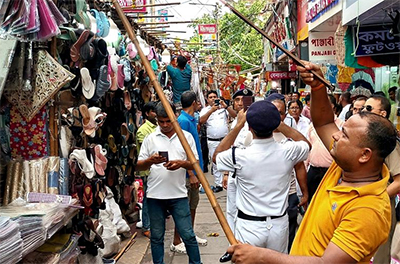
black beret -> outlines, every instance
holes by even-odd
[[[271,102],[277,99],[281,100],[285,100],[285,96],[281,94],[277,93],[273,93],[269,95],[265,100],[268,100],[266,101]]]
[[[238,96],[252,96],[253,94],[253,92],[251,90],[247,89],[242,89],[237,91],[233,94],[232,99],[234,99]]]
[[[279,112],[277,108],[272,103],[265,100],[260,100],[262,101],[257,101],[252,104],[249,108],[246,113],[246,119],[248,123],[249,127],[250,127],[257,132],[262,133],[266,133],[274,131],[280,124],[281,121]]]

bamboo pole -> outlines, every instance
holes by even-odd
[[[135,232],[131,237],[127,244],[118,252],[116,256],[113,257],[113,258],[115,261],[116,262],[120,259],[125,252],[137,241],[133,239],[137,238],[135,237],[137,236],[137,232]]]
[[[158,30],[160,29],[156,30],[149,29],[145,31],[150,32],[157,32],[157,33],[162,32],[166,32],[181,33],[186,33],[186,31],[181,31],[167,30]]]
[[[137,13],[132,13],[132,14],[131,16],[128,12],[127,15],[127,16],[131,18],[141,19],[146,18],[163,18],[174,17],[174,15],[164,15],[166,16],[162,15],[138,15],[140,16],[134,15]]]
[[[180,141],[188,157],[188,159],[193,165],[199,179],[203,187],[213,209],[230,244],[237,244],[237,241],[234,236],[223,213],[221,208],[217,201],[213,192],[212,191],[206,178],[187,141],[171,107],[160,86],[147,58],[141,49],[135,34],[128,20],[124,14],[117,0],[113,0],[114,7],[123,23],[124,26],[131,40],[134,44],[142,61],[152,83],[162,103]]]
[[[193,23],[196,21],[167,21],[163,22],[150,22],[136,23],[140,26],[141,25],[151,25],[168,24],[178,24]]]
[[[229,8],[232,12],[258,32],[264,37],[276,46],[281,50],[298,65],[305,67],[305,64],[296,56],[286,49],[272,38],[271,37],[267,35],[267,33],[258,27],[242,14],[232,6],[225,1],[224,0],[220,0],[223,4]],[[334,89],[332,85],[323,77],[319,75],[313,70],[309,71],[320,81],[327,87],[331,89],[332,90]]]
[[[135,6],[137,5],[133,5],[130,7],[126,7],[120,9],[127,10],[136,9],[145,7],[149,7],[164,6],[179,5],[182,3],[178,2],[174,2],[172,3],[165,3],[155,4],[139,5]]]
[[[168,25],[164,25],[166,26],[156,26],[144,27],[140,27],[140,30],[145,30],[154,29],[167,28],[171,27]]]

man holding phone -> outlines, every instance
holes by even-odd
[[[189,263],[197,264],[201,263],[200,255],[197,241],[193,230],[187,194],[186,181],[186,170],[193,170],[193,164],[189,161],[185,151],[165,110],[161,102],[157,104],[156,110],[158,126],[155,132],[147,136],[144,140],[141,147],[136,168],[139,171],[150,169],[148,180],[147,198],[150,221],[151,236],[150,238],[153,263],[158,264],[164,263],[164,247],[165,221],[168,212],[172,215],[177,229],[185,245],[189,259]],[[198,155],[194,138],[190,133],[182,130],[193,152],[194,156],[198,159]],[[175,106],[171,104],[172,111],[176,112]]]
[[[236,112],[230,107],[226,104],[224,100],[220,100],[216,91],[208,91],[206,97],[208,105],[201,110],[200,115],[200,124],[205,124],[207,129],[207,141],[209,152],[210,157],[212,157],[215,149],[221,141],[227,134],[229,131],[229,125],[228,121],[229,116],[236,117]],[[212,163],[212,172],[214,176],[215,181],[215,185],[214,192],[219,192],[223,190],[222,183],[223,177],[222,173],[217,170],[215,163]]]

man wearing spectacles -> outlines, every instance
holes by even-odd
[[[400,146],[397,140],[395,151],[391,152],[387,158],[385,159],[385,163],[387,166],[393,179],[393,180],[387,188],[387,191],[391,199],[392,215],[392,222],[390,231],[388,239],[386,243],[379,247],[378,251],[374,257],[374,263],[390,263],[391,257],[390,251],[393,235],[397,221],[396,220],[394,201],[394,198],[400,190]],[[379,95],[371,95],[365,103],[362,111],[370,112],[379,115],[388,119],[390,115],[391,109],[390,101],[386,97]]]
[[[246,263],[368,263],[380,245],[386,241],[390,228],[391,215],[389,197],[386,189],[390,174],[387,167],[383,165],[384,160],[394,149],[396,142],[396,132],[392,124],[383,117],[366,112],[362,112],[349,118],[340,131],[334,122],[334,115],[329,102],[325,85],[315,77],[311,71],[316,72],[319,76],[323,76],[319,66],[308,62],[304,62],[305,67],[297,66],[304,83],[311,85],[311,112],[314,126],[325,147],[329,149],[334,161],[321,182],[302,221],[296,236],[289,256],[269,249],[259,248],[244,244],[235,245],[228,248],[228,253],[233,254],[232,261],[237,264]]]

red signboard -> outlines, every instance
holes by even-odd
[[[146,0],[118,0],[118,2],[122,8],[124,8],[123,12],[124,11],[126,13],[146,13],[147,11],[146,7],[143,7],[135,8],[135,6],[145,6],[146,4]]]
[[[283,71],[275,71],[273,72],[268,72],[268,79],[272,80],[285,79],[295,79],[297,76],[295,71],[289,71],[291,72]]]
[[[202,24],[198,25],[198,28],[199,34],[215,34],[217,33],[217,29],[216,24]]]

